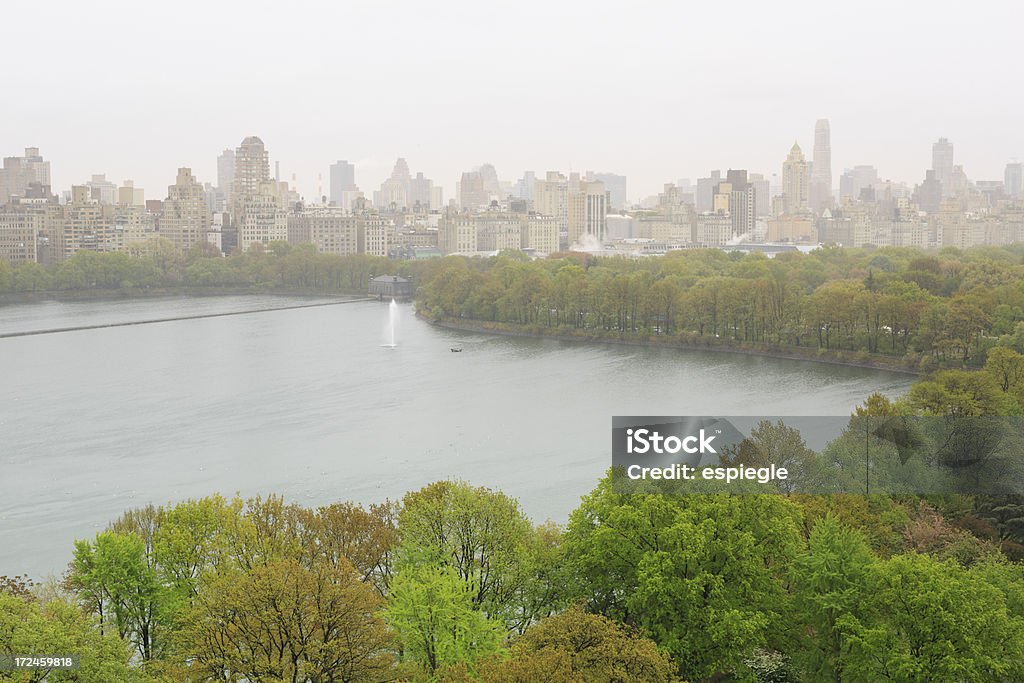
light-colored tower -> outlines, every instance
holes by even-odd
[[[235,152],[234,159],[234,174],[232,186],[231,204],[233,212],[242,198],[258,195],[262,184],[270,180],[269,156],[261,139],[255,136],[250,136],[245,138]]]
[[[584,246],[597,246],[606,238],[608,203],[607,192],[603,183],[599,181],[579,181],[578,191],[569,191],[567,212],[568,226],[568,241],[570,245],[577,244]]]
[[[38,148],[25,148],[25,155],[21,157],[8,157],[3,159],[3,166],[0,170],[0,205],[4,204],[10,200],[11,196],[27,197],[31,192],[30,188],[35,185],[42,195],[50,191],[50,162],[43,160]]]
[[[794,214],[808,210],[809,206],[808,187],[809,183],[807,163],[798,143],[794,143],[783,165],[783,185],[784,211],[788,214]]]
[[[536,180],[534,190],[534,199],[535,211],[541,215],[555,217],[560,236],[568,234],[568,199],[569,187],[567,178],[562,174],[556,171],[548,171],[544,180]]]
[[[160,221],[160,235],[169,239],[180,249],[187,250],[198,243],[206,241],[211,224],[211,215],[203,186],[193,176],[190,168],[178,168],[176,182],[168,187],[168,198],[164,201]]]
[[[815,126],[815,140],[813,154],[812,176],[810,180],[810,193],[811,207],[817,214],[833,207],[832,171],[830,137],[830,127],[828,119],[819,119]]]
[[[935,177],[942,185],[942,191],[943,197],[949,197],[952,193],[952,186],[954,159],[954,148],[952,143],[946,138],[939,138],[939,140],[933,144],[932,151],[932,168],[935,172]]]

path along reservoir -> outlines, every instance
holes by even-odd
[[[244,496],[275,493],[308,507],[348,500],[367,504],[397,497],[437,479],[457,478],[515,495],[532,520],[563,522],[609,467],[612,415],[846,415],[873,390],[895,397],[910,387],[910,376],[869,369],[703,351],[592,344],[479,334],[437,328],[415,317],[411,305],[370,301],[285,309],[326,300],[268,296],[226,296],[12,304],[0,307],[0,335],[151,320],[159,322],[0,338],[0,574],[59,575],[70,560],[75,539],[92,537],[128,508],[179,501],[217,493]],[[276,308],[238,315],[222,314]]]

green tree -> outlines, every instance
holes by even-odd
[[[837,683],[850,678],[844,674],[851,646],[841,625],[851,616],[863,618],[867,587],[867,574],[875,559],[861,533],[842,525],[835,517],[830,515],[818,520],[810,534],[807,551],[799,556],[793,566],[793,583],[796,594],[796,618],[803,627],[794,658],[812,680],[829,680]]]
[[[102,633],[108,633],[108,626],[115,627],[119,636],[132,642],[142,660],[149,660],[155,657],[161,641],[161,618],[168,608],[167,593],[159,580],[156,572],[147,561],[144,542],[135,535],[124,535],[109,531],[98,533],[93,542],[82,540],[75,543],[74,558],[71,564],[67,582],[69,587],[77,591],[87,609],[98,616]]]
[[[473,585],[469,583],[451,567],[418,566],[400,570],[392,581],[385,614],[388,622],[398,635],[405,657],[433,675],[440,667],[461,664],[470,666],[479,658],[496,652],[500,647],[505,629],[501,623],[489,620],[475,605],[476,593]]]
[[[425,566],[449,568],[473,590],[473,604],[489,616],[503,620],[512,628],[523,621],[523,607],[516,599],[530,580],[534,570],[531,555],[532,526],[523,514],[517,501],[501,493],[459,482],[440,481],[405,496],[399,522],[398,564],[400,568]]]
[[[140,672],[129,667],[130,647],[115,633],[103,634],[94,622],[76,606],[60,599],[43,602],[31,597],[14,595],[0,591],[0,654],[11,655],[39,654],[54,655],[79,655],[79,668],[71,670],[35,670],[16,673],[3,672],[2,679],[14,683],[57,683],[63,681],[110,681],[129,682],[143,679]]]
[[[838,628],[843,631],[850,650],[843,668],[850,680],[934,681],[939,680],[977,681],[1016,681],[1024,677],[1024,621],[1008,612],[1006,597],[999,589],[951,561],[941,562],[924,555],[911,554],[898,556],[873,565],[865,583],[868,600],[863,604],[868,614],[862,618],[849,613],[839,619]]]
[[[591,610],[640,628],[674,656],[684,678],[703,679],[749,671],[745,660],[759,648],[773,645],[788,628],[789,599],[783,577],[800,547],[800,511],[796,504],[782,497],[761,495],[660,495],[615,493],[608,475],[571,515],[565,541],[566,553],[573,570],[576,593]]]

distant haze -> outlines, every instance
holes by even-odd
[[[25,146],[37,146],[51,163],[55,191],[103,172],[116,184],[129,177],[152,198],[163,198],[178,166],[190,166],[201,180],[216,183],[216,156],[248,135],[260,135],[287,181],[296,173],[299,191],[311,198],[320,172],[327,192],[329,164],[339,159],[354,161],[358,186],[370,196],[400,156],[443,187],[447,201],[461,172],[490,161],[502,180],[516,180],[524,170],[608,171],[627,175],[631,200],[658,192],[663,183],[706,175],[711,168],[740,168],[777,175],[794,139],[810,155],[816,118],[831,121],[834,185],[845,167],[872,163],[883,177],[917,184],[931,163],[931,142],[947,136],[970,179],[1001,179],[1006,161],[1024,155],[1019,36],[1024,10],[1016,1],[941,8],[940,3],[844,2],[728,3],[478,2],[202,2],[146,3],[99,0],[92,2],[4,3],[5,97],[0,112],[0,156],[19,156]]]

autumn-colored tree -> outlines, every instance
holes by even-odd
[[[675,680],[675,664],[652,641],[630,632],[620,624],[600,615],[589,614],[576,607],[558,615],[547,618],[532,626],[512,644],[507,657],[493,657],[480,666],[479,680],[485,683],[529,683],[533,681],[564,681],[568,683],[642,683],[670,682]]]
[[[248,572],[232,571],[216,577],[200,594],[195,604],[184,616],[179,646],[188,660],[188,674],[214,680],[335,681],[386,681],[394,679],[393,636],[378,613],[383,601],[371,586],[362,582],[353,566],[320,564],[306,568],[294,560],[284,559],[255,565]]]

